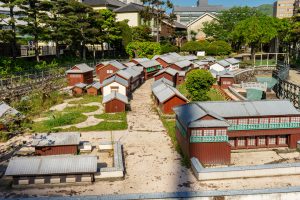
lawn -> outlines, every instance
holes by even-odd
[[[95,115],[96,118],[107,120],[119,120],[126,121],[126,113],[124,112],[120,113],[104,113],[100,115]]]
[[[99,109],[99,107],[97,106],[85,106],[77,105],[73,107],[68,107],[63,110],[63,112],[75,112],[86,113],[93,112]]]
[[[79,100],[70,101],[69,104],[86,104],[94,102],[97,102],[102,103],[102,96],[95,96],[89,95],[85,95],[81,97],[83,98]]]

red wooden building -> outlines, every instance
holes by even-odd
[[[218,81],[218,85],[223,89],[226,89],[233,84],[234,84],[234,75],[232,73],[228,72],[224,72],[222,73],[218,76],[217,77]]]
[[[155,81],[160,80],[158,79],[164,78],[174,83],[175,86],[177,82],[178,74],[179,72],[178,71],[171,68],[165,68],[161,70],[154,75],[154,77]]]
[[[159,106],[159,107],[164,114],[172,114],[173,112],[173,107],[180,106],[178,105],[186,104],[188,101],[177,89],[163,82],[160,82],[162,83],[157,85],[153,87],[152,86],[152,90],[154,97],[156,105]]]
[[[82,64],[78,64],[74,66],[69,70],[66,71],[68,83],[69,86],[73,86],[78,83],[82,83],[89,84],[93,83],[93,73],[94,69],[88,66],[87,64],[83,63]]]
[[[169,67],[171,64],[176,62],[182,59],[183,59],[179,54],[175,53],[170,53],[166,54],[158,56],[154,56],[154,58],[153,59],[159,62],[162,67],[165,68]]]
[[[87,84],[83,83],[77,83],[79,84],[75,84],[72,88],[72,93],[75,97],[77,95],[81,95],[87,92],[86,91]]]
[[[129,67],[125,69],[121,70],[119,70],[116,74],[116,76],[118,76],[128,81],[129,86],[128,86],[130,91],[132,92],[133,91],[143,83],[144,77],[143,69],[141,66],[140,68],[136,66],[134,67]]]
[[[116,92],[115,92],[110,93],[110,94],[103,97],[103,104],[105,104],[105,111],[106,113],[110,113],[125,112],[126,110],[126,105],[128,104],[128,100],[127,96],[125,96],[121,94]]]
[[[86,88],[87,94],[91,95],[96,96],[101,94],[101,83],[99,82],[95,82],[92,84],[87,86]]]
[[[161,65],[160,64],[160,63],[155,60],[151,60],[143,62],[142,62],[137,65],[143,67],[144,76],[144,80],[147,80],[153,77],[158,71],[162,69]]]
[[[297,142],[300,138],[300,112],[293,107],[292,103],[286,100],[266,100],[264,101],[218,102],[194,102],[173,108],[176,115],[176,136],[183,152],[190,157],[196,157],[203,164],[230,164],[230,149],[247,149],[270,148],[283,147],[296,148]]]
[[[104,80],[111,76],[118,71],[123,69],[127,67],[123,65],[123,64],[115,60],[111,60],[113,61],[104,62],[100,63],[101,64],[96,65],[96,73],[98,78],[101,84]]]
[[[191,61],[185,60],[181,60],[183,61],[179,61],[171,64],[170,65],[169,67],[174,69],[178,71],[187,71],[195,66],[193,64]]]
[[[59,133],[48,133],[35,135],[33,139],[32,146],[35,147],[35,154],[38,155],[49,155],[70,154],[77,154],[78,152],[78,148],[80,141],[80,133],[74,132],[63,132]]]

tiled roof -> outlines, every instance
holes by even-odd
[[[118,76],[115,75],[109,78],[104,80],[102,84],[102,88],[103,87],[113,82],[116,82],[126,87],[128,87],[128,81]]]
[[[103,102],[101,103],[106,103],[114,99],[117,99],[125,103],[126,104],[128,104],[128,97],[121,94],[117,92],[114,92],[110,93],[110,94],[103,97]]]
[[[73,67],[65,72],[68,73],[84,73],[89,72],[94,70],[94,69],[90,67],[86,64],[84,63],[80,63],[82,64],[77,64]],[[78,69],[78,70],[73,68],[77,67]]]
[[[144,10],[144,6],[139,4],[134,3],[130,3],[114,10],[115,13],[124,13],[135,12],[139,12],[143,10]]]
[[[48,133],[37,134],[33,139],[32,146],[54,146],[73,145],[79,145],[80,141],[80,133],[78,132],[61,132],[59,133],[52,133],[48,134]]]
[[[87,5],[94,6],[111,6],[118,7],[125,6],[126,4],[118,0],[82,0],[82,4],[83,3]]]
[[[38,176],[38,175],[67,174],[93,173],[97,172],[97,155],[57,155],[55,156],[45,156],[23,157],[15,157],[11,158],[5,173],[6,176],[21,176],[29,175]]]

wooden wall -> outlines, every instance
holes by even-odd
[[[65,146],[60,146],[42,147],[35,147],[35,154],[38,155],[42,155],[40,156],[47,155],[52,155],[69,154],[77,154],[78,148],[78,146],[76,145],[67,145]]]

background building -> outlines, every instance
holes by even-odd
[[[201,16],[206,13],[215,14],[224,9],[224,7],[220,5],[208,5],[208,0],[198,0],[197,5],[196,7],[187,7],[175,6],[174,9],[174,13],[175,13],[177,17],[177,21],[181,23],[186,25],[191,22],[195,20]]]
[[[295,0],[279,0],[275,2],[274,2],[273,6],[274,6],[273,16],[279,18],[288,18],[293,16],[294,8],[294,6]]]

